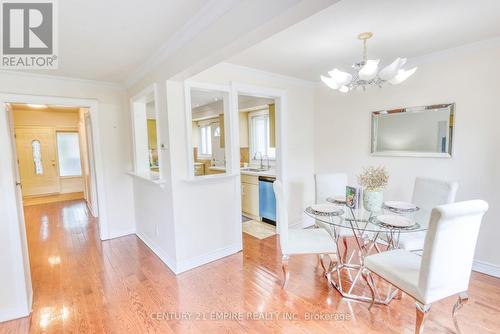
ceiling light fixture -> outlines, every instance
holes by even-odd
[[[45,109],[49,107],[47,105],[35,104],[27,104],[28,107],[36,109]]]
[[[367,40],[373,36],[373,32],[365,32],[358,35],[358,39],[363,40],[363,61],[354,63],[352,67],[357,71],[353,74],[344,72],[336,68],[329,72],[327,76],[321,75],[321,79],[328,87],[341,92],[346,93],[354,89],[362,88],[364,90],[370,86],[376,86],[381,87],[387,83],[394,85],[400,84],[414,74],[418,67],[407,70],[401,68],[406,64],[407,58],[398,58],[390,64],[379,71],[380,59],[374,60],[368,59],[367,52]]]

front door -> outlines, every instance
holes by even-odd
[[[15,128],[16,141],[16,145],[23,196],[32,196],[52,194],[60,192],[60,183],[58,173],[55,134],[52,128],[35,127],[31,128]]]

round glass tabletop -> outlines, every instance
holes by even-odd
[[[427,231],[427,225],[430,214],[424,210],[412,212],[397,213],[383,208],[380,212],[370,212],[362,208],[358,209],[353,209],[341,204],[330,204],[339,210],[331,210],[327,213],[316,211],[313,206],[306,208],[305,213],[316,220],[325,224],[335,227],[351,229],[364,232],[392,233],[396,232],[401,233],[409,233],[423,231]],[[414,224],[404,227],[398,227],[386,224],[377,218],[383,215],[392,215],[401,216],[411,220]]]

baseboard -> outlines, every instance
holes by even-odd
[[[160,248],[150,239],[143,233],[139,232],[134,233],[154,252],[174,274],[177,274],[177,268],[175,260],[173,259]]]
[[[177,270],[176,275],[203,265],[237,253],[242,250],[241,244],[238,243],[222,248],[216,250],[194,258],[178,262],[177,265]]]
[[[135,228],[133,229],[132,229],[121,231],[110,233],[106,239],[104,240],[108,240],[123,237],[129,235],[136,234],[136,232]]]
[[[303,216],[299,219],[294,221],[289,224],[289,228],[294,229],[302,229],[307,228],[314,225],[315,224],[315,220],[305,214],[303,214]]]
[[[476,260],[474,260],[473,263],[472,270],[478,272],[486,274],[491,276],[498,277],[500,278],[500,267],[499,265],[495,265],[487,262]]]
[[[17,319],[29,316],[30,315],[30,311],[18,309],[8,309],[6,310],[2,310],[0,313],[0,323]]]

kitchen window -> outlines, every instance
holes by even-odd
[[[200,141],[199,154],[198,152],[199,157],[207,157],[211,158],[212,152],[211,126],[210,125],[200,126]]]
[[[259,160],[261,154],[263,158],[267,156],[271,160],[276,160],[276,149],[271,147],[270,136],[270,128],[269,113],[266,111],[260,111],[256,112],[249,113],[250,137],[250,158],[253,160]]]
[[[61,177],[82,176],[80,153],[79,140],[79,136],[78,132],[57,132],[56,137],[57,135],[58,162],[59,160],[59,174]]]

